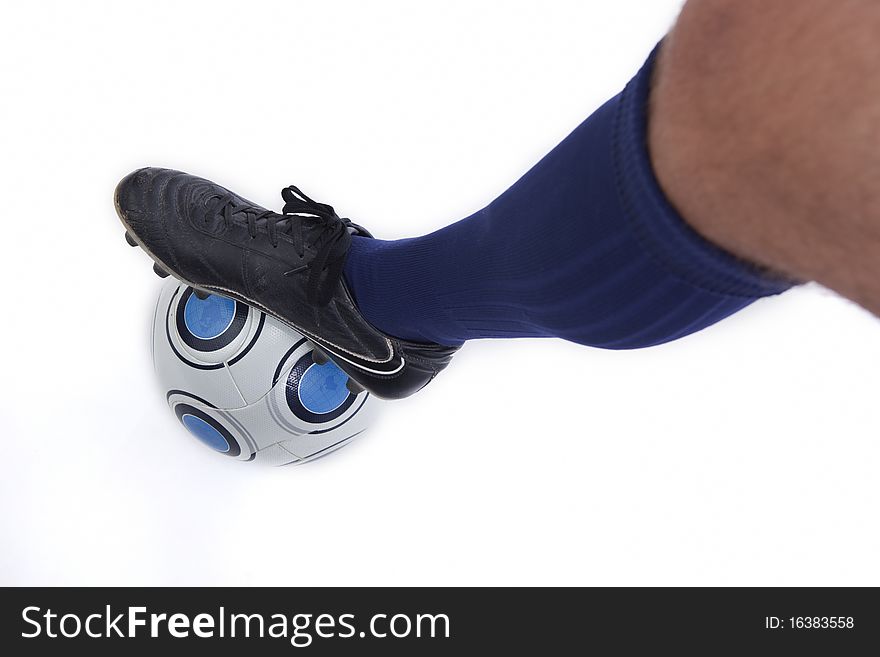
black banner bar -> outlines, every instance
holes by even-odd
[[[847,654],[880,648],[880,602],[876,589],[810,588],[671,588],[582,589],[512,588],[493,589],[431,588],[284,588],[151,588],[8,588],[0,593],[0,645],[7,654],[60,652],[65,649],[84,649],[91,655],[117,655],[129,648],[147,647],[164,655],[191,654],[193,649],[209,649],[214,654],[326,654],[443,655],[465,650],[486,649],[524,654],[572,654],[600,649],[618,654],[643,654],[646,646],[679,654],[712,654],[734,650],[765,650],[783,654]]]

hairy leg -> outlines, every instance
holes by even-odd
[[[690,0],[663,45],[654,73],[649,122],[649,149],[656,177],[671,203],[698,233],[735,254],[799,280],[816,280],[880,315],[880,27],[880,3],[871,0]]]

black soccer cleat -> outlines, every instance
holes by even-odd
[[[359,311],[341,273],[353,234],[372,237],[364,228],[338,216],[331,206],[313,201],[293,185],[281,191],[285,204],[281,214],[267,210],[209,181],[174,170],[147,168],[130,173],[116,186],[115,207],[126,230],[126,239],[142,247],[154,261],[157,274],[170,274],[194,288],[237,299],[283,321],[311,340],[361,387],[385,399],[405,398],[422,388],[447,366],[458,347],[415,343],[389,336],[369,324]]]

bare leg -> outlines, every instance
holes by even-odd
[[[649,129],[650,156],[662,188],[686,220],[701,234],[734,253],[799,280],[816,280],[880,315],[880,2],[869,0],[690,0],[663,46],[653,82]]]

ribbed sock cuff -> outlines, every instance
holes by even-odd
[[[792,282],[778,278],[712,244],[687,225],[663,193],[653,171],[648,150],[647,133],[648,105],[653,67],[662,42],[653,51],[641,69],[622,92],[613,130],[613,150],[614,176],[626,218],[633,234],[647,252],[671,273],[690,284],[714,293],[749,298],[756,298],[780,293],[792,286]]]

